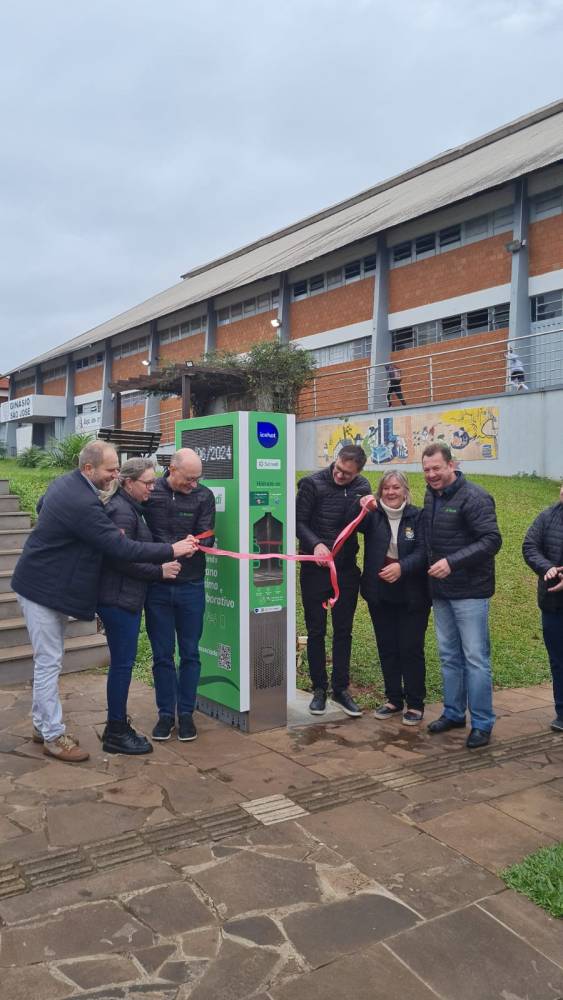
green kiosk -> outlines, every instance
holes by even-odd
[[[239,553],[258,553],[269,557],[261,560],[238,560],[208,553],[206,559],[206,612],[200,650],[202,668],[197,707],[205,713],[250,732],[286,725],[287,703],[295,697],[296,680],[295,593],[295,563],[279,559],[279,554],[295,552],[295,416],[265,412],[234,412],[177,421],[175,447],[190,447],[200,455],[203,467],[203,483],[214,492],[216,503],[216,547]]]

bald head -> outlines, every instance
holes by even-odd
[[[188,493],[197,487],[202,474],[202,465],[201,460],[195,451],[189,448],[181,448],[172,455],[169,468],[169,485],[174,491]]]

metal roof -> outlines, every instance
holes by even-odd
[[[8,374],[91,345],[188,306],[305,263],[355,242],[543,168],[563,158],[563,101],[559,101],[441,155],[360,194],[188,273],[182,281],[98,326],[11,370]]]

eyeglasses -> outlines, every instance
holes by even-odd
[[[146,487],[148,489],[153,489],[155,485],[155,479],[148,480],[138,479],[137,482],[142,485]]]
[[[201,476],[197,477],[193,476],[183,476],[184,480],[189,483],[195,483],[197,486],[203,477]]]

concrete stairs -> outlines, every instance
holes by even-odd
[[[10,494],[8,480],[0,480],[0,685],[18,683],[33,678],[33,656],[28,634],[16,596],[10,586],[12,573],[27,538],[32,529],[29,515],[21,512],[19,498]],[[109,657],[105,636],[96,630],[96,623],[80,621],[70,618],[66,629],[65,650],[63,672],[79,671],[107,665]]]

